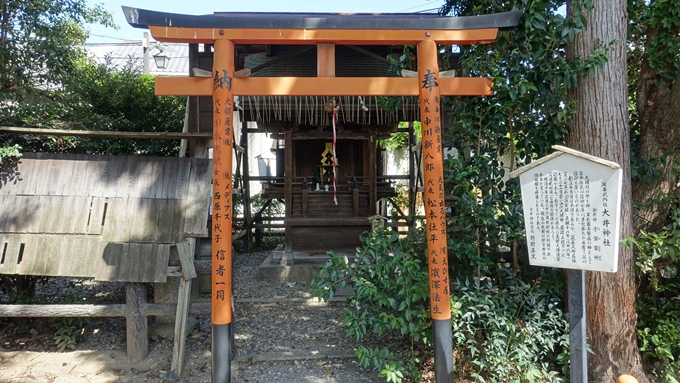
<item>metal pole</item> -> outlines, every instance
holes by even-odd
[[[231,362],[233,358],[232,337],[233,330],[232,255],[232,186],[233,116],[234,95],[232,89],[232,79],[234,71],[234,43],[228,40],[216,40],[214,46],[213,103],[213,174],[212,261],[212,383],[231,383]]]
[[[585,270],[566,269],[567,277],[569,317],[570,362],[571,383],[578,383],[587,382],[588,368],[587,369],[586,325]]]
[[[432,40],[425,40],[418,43],[417,48],[420,114],[422,131],[422,143],[424,171],[424,188],[428,261],[434,349],[435,383],[453,383],[453,366],[450,297],[448,271],[445,206],[441,136],[439,74],[437,44]]]

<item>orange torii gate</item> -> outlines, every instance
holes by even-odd
[[[422,131],[426,228],[436,379],[438,383],[453,381],[452,349],[442,150],[441,96],[490,96],[492,83],[488,78],[439,77],[438,45],[465,45],[493,42],[499,29],[516,27],[523,11],[468,17],[440,17],[429,14],[288,14],[262,13],[223,13],[199,16],[173,14],[123,7],[127,20],[132,26],[149,29],[156,40],[167,42],[205,43],[214,45],[214,65],[211,77],[156,78],[156,95],[213,96],[213,178],[212,301],[213,345],[212,380],[216,383],[230,382],[232,318],[232,247],[231,228],[233,124],[234,96],[418,96]],[[235,44],[317,44],[317,77],[235,77]],[[418,78],[349,77],[335,78],[335,44],[382,45],[417,45]]]

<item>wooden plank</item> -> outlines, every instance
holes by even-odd
[[[63,202],[61,219],[57,231],[64,234],[72,234],[79,211],[78,210],[79,206],[75,206],[76,202],[76,197],[74,196],[63,195],[61,198]]]
[[[174,187],[175,191],[173,198],[178,199],[186,199],[189,188],[190,182],[191,166],[192,164],[191,159],[184,158],[180,159],[179,158],[176,180]]]
[[[188,236],[208,237],[208,232],[207,225],[211,200],[210,195],[210,181],[212,177],[212,167],[210,161],[202,159],[192,159],[189,183],[189,192],[186,200],[183,204],[185,217],[183,233]]]
[[[157,205],[159,209],[158,222],[156,238],[157,242],[162,243],[171,243],[174,236],[172,229],[172,222],[174,206],[178,201],[171,199],[165,199],[157,201]]]
[[[41,223],[40,228],[40,233],[58,233],[60,226],[61,215],[64,214],[63,209],[63,197],[51,195],[43,198],[45,203],[42,206],[43,212],[40,219]]]
[[[181,376],[183,368],[186,336],[187,319],[190,303],[191,279],[186,279],[182,278],[180,281],[177,306],[175,320],[175,328],[172,361],[171,366],[171,370],[177,377]]]
[[[160,196],[157,198],[175,198],[176,186],[180,163],[181,160],[178,158],[166,158],[165,163],[163,169],[162,188]]]
[[[418,78],[389,77],[275,77],[250,77],[248,78],[233,78],[233,85],[234,93],[243,96],[343,96],[417,96],[420,84]],[[155,94],[159,96],[179,95],[190,96],[212,96],[212,79],[195,77],[156,77]],[[487,78],[454,77],[456,78],[442,78],[438,81],[442,96],[471,96],[492,95],[492,80]]]
[[[167,163],[167,159],[162,157],[150,159],[147,170],[148,174],[147,178],[148,183],[145,187],[145,189],[140,195],[141,198],[160,198],[163,189],[164,167]]]
[[[10,177],[8,181],[0,186],[0,195],[9,195],[13,194],[16,195],[29,194],[30,179],[28,177],[32,174],[36,161],[29,159],[20,159],[16,165],[15,172]],[[5,165],[2,169],[12,169],[11,165]]]
[[[106,164],[108,180],[104,186],[103,196],[114,197],[119,197],[124,194],[125,190],[124,181],[127,177],[127,157],[116,157],[112,156],[107,162]],[[101,179],[98,183],[102,183]]]
[[[53,195],[68,195],[69,185],[72,179],[74,167],[74,162],[72,158],[65,157],[65,158],[57,160],[53,160],[56,166],[59,170],[59,174],[54,174],[52,179],[53,185]]]
[[[10,220],[10,216],[13,209],[15,197],[14,195],[0,195],[0,233],[4,233],[8,231],[8,221]]]
[[[184,226],[184,214],[183,207],[181,201],[173,201],[175,202],[171,205],[172,209],[172,221],[170,242],[174,243],[178,242],[182,240],[182,233]]]
[[[26,159],[26,161],[33,161],[33,167],[30,173],[23,174],[24,181],[22,182],[26,182],[25,189],[21,191],[23,195],[36,195],[36,189],[41,179],[45,177],[47,170],[45,166],[46,162],[36,159]]]
[[[153,213],[150,210],[150,199],[130,198],[128,205],[127,226],[126,224],[127,233],[125,241],[136,242],[143,242],[143,237],[146,229],[145,226],[152,226],[154,231],[154,237],[155,235],[155,227],[157,223],[157,217],[152,217]]]
[[[29,201],[34,197],[28,196],[15,196],[15,206],[7,206],[10,210],[4,213],[10,215],[11,219],[11,232],[16,233],[27,233],[27,228],[30,224],[29,220],[26,219],[27,215],[34,213],[35,211],[29,210]]]
[[[117,196],[132,198],[138,198],[138,196],[134,195],[134,191],[136,190],[136,186],[139,180],[139,174],[142,167],[142,163],[138,157],[128,156],[127,159],[125,172],[123,178],[119,182],[122,189]]]
[[[321,42],[326,42],[347,45],[365,45],[370,44],[393,45],[416,44],[425,38],[425,31],[416,29],[412,30],[400,29],[309,29],[305,28],[287,29],[276,28],[266,29],[220,28],[219,38],[232,40],[235,44],[297,44]],[[498,28],[485,28],[483,29],[451,30],[429,30],[430,35],[426,37],[443,45],[466,45],[493,42],[496,37]],[[170,42],[214,43],[216,39],[215,28],[189,28],[158,26],[149,26],[152,35],[157,41]]]
[[[42,224],[43,217],[47,214],[49,214],[50,210],[45,208],[45,204],[49,204],[50,197],[46,196],[23,196],[29,199],[26,204],[28,209],[34,209],[24,215],[26,220],[29,221],[27,228],[27,231],[31,233],[41,233],[40,229]]]
[[[189,280],[197,277],[193,262],[194,255],[193,252],[195,244],[195,239],[191,239],[180,242],[176,244],[179,257],[182,267],[182,278],[185,280]]]
[[[20,266],[17,270],[17,272],[25,275],[43,275],[42,270],[42,265],[39,260],[44,250],[38,247],[40,243],[41,236],[31,235],[25,235],[25,244],[22,261]],[[2,250],[2,245],[0,242],[0,253]]]
[[[60,176],[62,169],[60,165],[60,161],[55,159],[51,159],[47,160],[41,161],[40,167],[44,170],[43,176],[38,180],[36,187],[35,194],[38,195],[56,195],[56,183]]]
[[[53,246],[51,252],[55,254],[57,262],[53,263],[50,267],[48,264],[48,275],[59,276],[69,275],[68,273],[71,267],[72,258],[68,256],[71,254],[69,248],[70,240],[69,236],[53,236]]]
[[[100,237],[96,237],[88,237],[87,240],[86,254],[89,254],[89,260],[90,266],[89,277],[96,277],[98,271],[106,267],[106,262],[104,258],[104,254],[99,251],[101,242]]]
[[[0,233],[0,274],[4,274],[5,272],[5,264],[7,260],[7,248],[8,246],[7,235],[3,233]]]
[[[127,358],[130,363],[136,363],[146,358],[148,354],[148,324],[147,319],[143,314],[143,309],[146,304],[146,288],[144,284],[138,283],[126,283],[126,331],[127,337],[126,341],[127,347]]]
[[[4,235],[4,245],[2,246],[2,250],[4,253],[4,262],[2,262],[2,268],[0,271],[4,274],[13,274],[15,273],[18,257],[20,246],[20,240],[19,236],[15,235]]]
[[[171,244],[157,244],[156,263],[154,270],[155,275],[153,281],[157,283],[165,283],[167,280],[167,267],[169,256],[170,248]]]
[[[32,270],[35,271],[36,275],[46,275],[46,270],[48,269],[48,265],[51,264],[51,256],[52,252],[40,252],[38,256],[32,257]],[[32,236],[37,238],[36,245],[35,243],[36,249],[46,249],[51,248],[51,244],[47,236]]]
[[[126,249],[124,257],[119,267],[116,279],[118,281],[135,282],[145,282],[145,275],[146,267],[149,261],[147,255],[144,251],[144,245],[137,243],[127,243],[123,246]]]
[[[83,154],[78,154],[71,157],[70,160],[72,163],[71,176],[69,182],[65,186],[63,190],[63,195],[74,195],[78,194],[83,187],[84,179],[86,175],[87,171],[88,162]]]
[[[65,238],[63,245],[63,249],[61,253],[61,260],[64,265],[64,269],[59,272],[59,276],[84,277],[93,277],[96,267],[101,256],[90,249],[97,248],[92,244],[98,242],[97,238],[82,236],[54,236],[58,238],[61,237]]]
[[[31,304],[27,305],[15,304],[4,304],[0,306],[0,317],[101,317],[116,317],[125,316],[125,304]]]
[[[88,161],[88,169],[83,190],[84,192],[79,195],[85,196],[94,196],[98,197],[107,196],[107,192],[109,185],[113,163],[115,162],[116,157],[112,156],[108,156],[104,157],[97,157],[95,159]]]
[[[139,199],[131,198],[126,198],[127,202],[125,212],[120,218],[123,222],[118,224],[118,227],[116,241],[130,242],[134,237],[136,240],[136,233],[134,233],[136,220],[141,219],[146,219],[140,210],[140,205],[141,201]]]
[[[86,199],[80,200],[79,209],[83,209],[88,211],[79,210],[79,225],[84,225],[85,229],[84,233],[92,235],[101,234],[107,219],[110,219],[110,212],[111,214],[109,203],[105,197],[92,197],[88,204]]]
[[[57,318],[66,317],[126,317],[126,304],[31,304],[27,305],[15,304],[2,304],[0,307],[0,317],[53,317]],[[172,303],[166,304],[158,304],[148,303],[140,310],[144,316],[152,316],[171,315],[176,314],[177,305]],[[206,315],[211,313],[211,303],[194,303],[189,305],[188,314],[195,315]]]
[[[127,205],[127,200],[119,198],[109,198],[108,203],[105,222],[102,231],[102,237],[103,241],[110,242],[115,241],[118,236],[119,225],[124,225],[123,219]]]
[[[124,256],[125,249],[123,243],[107,242],[100,242],[97,249],[97,253],[102,255],[104,266],[97,270],[97,274],[95,276],[95,280],[112,281],[116,280],[116,279],[120,264]]]
[[[157,241],[157,237],[158,227],[163,222],[160,222],[159,218],[162,204],[162,200],[156,199],[145,199],[145,205],[147,220],[141,232],[141,241],[145,243],[153,243]]]

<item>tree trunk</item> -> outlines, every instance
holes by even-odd
[[[577,34],[573,42],[567,45],[567,55],[571,58],[585,58],[595,50],[597,38],[605,44],[613,40],[620,41],[610,53],[608,62],[603,69],[603,73],[597,71],[568,92],[569,98],[577,100],[576,114],[572,119],[572,128],[567,137],[566,143],[571,148],[619,163],[623,168],[623,182],[621,216],[621,238],[629,237],[633,235],[632,216],[632,197],[628,119],[626,45],[627,4],[625,0],[605,1],[595,1],[593,11],[582,11],[587,20],[588,29]],[[636,290],[633,251],[620,244],[618,273],[588,272],[586,285],[588,340],[595,355],[589,355],[589,379],[602,383],[615,382],[620,374],[632,374],[642,383],[648,382],[641,366],[641,359],[636,336],[637,317],[635,307]],[[574,11],[570,2],[569,7],[570,14]]]
[[[656,169],[660,171],[660,175],[649,184],[638,182],[634,185],[633,192],[634,202],[637,207],[634,221],[636,233],[641,230],[650,231],[660,231],[667,222],[669,212],[677,207],[667,203],[658,203],[659,199],[669,194],[680,192],[678,185],[678,177],[672,171],[675,161],[680,155],[680,91],[680,87],[672,85],[680,80],[680,72],[673,81],[663,76],[655,69],[650,66],[647,55],[644,54],[636,90],[637,94],[636,107],[638,114],[641,128],[640,149],[640,156],[647,161],[660,158],[667,152],[674,152],[667,159],[665,163],[660,164]],[[656,29],[647,30],[647,45],[658,34]]]

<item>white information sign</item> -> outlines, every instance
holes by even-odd
[[[555,146],[556,152],[514,172],[511,177],[519,175],[520,179],[529,259],[531,265],[595,271],[616,272],[618,264],[622,171],[618,164],[563,147]]]

